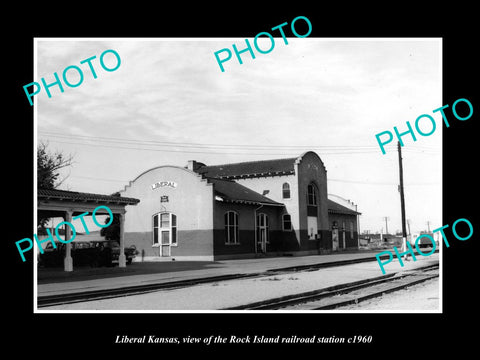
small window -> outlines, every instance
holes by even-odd
[[[307,205],[314,206],[318,205],[317,204],[317,194],[315,185],[311,184],[310,183],[307,187]]]
[[[290,199],[290,187],[289,183],[284,183],[282,186],[282,195],[283,199]]]
[[[286,231],[290,231],[292,230],[291,215],[288,214],[284,214],[282,217],[283,226],[283,230]]]
[[[224,216],[225,224],[225,243],[228,244],[239,244],[239,236],[238,219],[238,215],[236,212],[232,211],[227,211]]]

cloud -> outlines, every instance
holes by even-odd
[[[243,53],[244,64],[240,65],[234,54],[221,73],[213,53],[234,43],[241,44],[245,39],[195,39],[185,40],[172,38],[155,41],[151,39],[108,39],[82,41],[58,40],[37,42],[38,77],[49,76],[94,55],[98,56],[107,49],[115,49],[123,60],[118,70],[106,73],[96,61],[98,78],[94,80],[86,71],[84,82],[77,88],[65,88],[64,94],[55,89],[51,100],[43,94],[37,96],[39,130],[83,136],[93,136],[183,143],[267,145],[311,145],[376,146],[374,135],[381,131],[404,125],[407,120],[413,121],[419,115],[441,106],[441,66],[440,42],[434,39],[418,40],[288,38],[289,46],[277,37],[274,50],[268,54],[259,54],[252,60],[247,53]],[[71,140],[71,144],[57,144],[78,154],[79,162],[71,175],[105,178],[129,178],[149,167],[166,163],[180,165],[193,158],[212,164],[283,156],[281,149],[264,151],[280,155],[262,157],[247,151],[245,156],[233,155],[226,151],[211,154],[130,150],[110,147],[108,143],[96,142],[95,146],[73,144],[80,141]],[[325,162],[331,178],[393,183],[397,181],[397,158],[392,147],[392,153],[382,156],[379,149],[376,153],[340,155],[317,149]],[[341,195],[347,194],[357,203],[366,217],[375,218],[380,210],[397,217],[398,194],[395,187],[370,187],[366,184],[339,183],[331,182],[328,187]],[[440,180],[437,157],[430,157],[406,151],[406,179],[413,184],[417,178]],[[438,196],[430,202],[436,206],[441,195],[434,186],[429,192],[414,187],[409,194],[412,212],[427,202],[421,195]],[[72,184],[86,191],[117,190],[119,184],[72,178]],[[406,149],[415,149],[420,144],[440,150],[441,144],[440,133],[407,144]],[[440,211],[432,207],[432,215]],[[110,161],[116,165],[102,165]]]

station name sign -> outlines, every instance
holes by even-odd
[[[157,188],[166,187],[176,188],[177,187],[177,183],[172,181],[160,181],[162,182],[157,182],[151,185],[152,189],[153,190]]]

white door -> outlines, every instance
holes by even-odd
[[[339,238],[338,229],[336,228],[332,230],[332,249],[333,251],[337,251],[338,249]]]
[[[257,253],[266,253],[266,248],[268,240],[269,232],[269,228],[268,217],[265,213],[261,213],[257,215],[257,227],[256,231],[257,237]]]
[[[309,216],[307,218],[307,225],[308,235],[308,239],[315,239],[317,234],[318,234],[318,226],[317,217]]]

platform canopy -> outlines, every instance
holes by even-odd
[[[88,212],[89,217],[98,206],[105,206],[109,208],[113,214],[118,214],[120,219],[120,244],[119,267],[126,267],[126,261],[124,251],[124,219],[126,211],[125,206],[138,204],[141,200],[133,198],[122,197],[116,194],[108,195],[52,189],[37,189],[37,190],[37,209],[38,219],[42,218],[63,217],[65,222],[72,222],[72,217]],[[73,271],[73,262],[71,256],[71,243],[67,243],[64,264],[64,271]],[[95,214],[108,214],[107,210],[103,208],[99,208]],[[65,231],[65,241],[70,240],[70,231]]]

